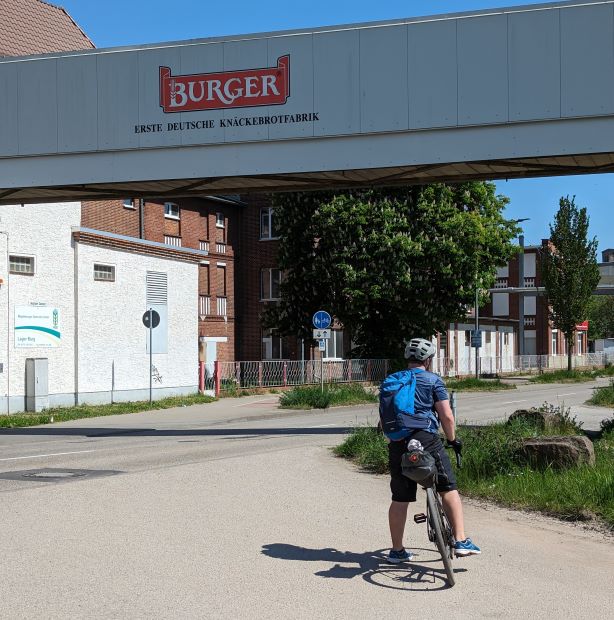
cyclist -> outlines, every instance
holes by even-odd
[[[387,558],[388,562],[395,564],[411,560],[414,555],[404,550],[403,539],[409,503],[416,501],[417,483],[404,476],[401,467],[401,457],[407,450],[407,444],[410,439],[417,439],[427,451],[431,453],[436,460],[438,471],[437,490],[440,494],[443,506],[453,529],[455,540],[455,553],[456,557],[480,554],[480,549],[465,535],[463,512],[454,474],[448,456],[439,436],[439,427],[442,426],[449,445],[459,450],[462,444],[455,436],[455,424],[446,388],[440,376],[430,372],[431,363],[436,350],[431,341],[421,338],[414,338],[406,346],[405,357],[408,361],[408,370],[421,369],[415,376],[416,385],[414,401],[416,419],[423,418],[415,424],[421,428],[407,428],[407,436],[401,440],[389,442],[389,461],[391,477],[390,485],[392,493],[392,500],[389,510],[389,524],[392,543],[392,548]],[[424,429],[426,417],[428,421],[427,428]]]

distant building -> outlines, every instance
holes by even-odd
[[[57,406],[147,399],[149,392],[148,332],[141,320],[145,310],[151,306],[160,314],[160,323],[153,332],[154,398],[197,391],[197,340],[198,318],[196,305],[183,302],[197,297],[199,263],[205,254],[197,250],[174,248],[171,252],[161,243],[149,242],[81,227],[81,203],[70,203],[2,206],[0,218],[0,340],[6,347],[0,354],[0,413],[23,411],[31,391],[27,390],[26,370],[30,360],[44,360],[45,371],[40,380],[44,405]]]

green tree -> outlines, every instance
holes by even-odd
[[[593,292],[599,282],[600,276],[596,258],[597,246],[597,239],[588,240],[589,218],[585,208],[577,208],[574,198],[562,197],[559,202],[559,209],[556,213],[554,223],[550,225],[550,243],[542,252],[542,277],[548,297],[549,307],[549,317],[553,324],[565,334],[568,345],[568,370],[572,370],[572,354],[574,346],[574,334],[576,325],[586,319],[588,306]]]
[[[497,266],[505,264],[515,250],[511,242],[518,231],[516,224],[503,219],[502,212],[509,199],[495,194],[495,184],[472,182],[456,186],[440,184],[396,189],[366,190],[340,194],[324,193],[278,194],[274,200],[280,233],[279,264],[285,275],[281,288],[282,298],[278,305],[269,307],[263,318],[264,326],[277,328],[282,333],[311,339],[311,317],[316,310],[325,309],[338,319],[356,347],[355,354],[365,356],[400,357],[405,340],[417,335],[430,336],[450,322],[466,317],[467,309],[473,306],[476,282],[485,290],[493,285]]]
[[[589,323],[589,329],[588,336],[590,340],[608,338],[614,338],[614,296],[592,296],[587,309],[587,316]]]

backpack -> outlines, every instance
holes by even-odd
[[[433,415],[429,412],[415,414],[415,406],[416,374],[425,371],[420,367],[415,369],[400,371],[385,378],[380,387],[380,396],[379,413],[383,432],[390,440],[395,441],[405,438],[414,430],[421,429],[428,429]]]

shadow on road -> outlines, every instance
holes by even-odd
[[[387,563],[385,557],[387,550],[379,550],[362,553],[338,550],[333,548],[311,549],[284,543],[271,543],[263,546],[262,554],[277,559],[306,562],[330,562],[332,567],[313,573],[319,577],[338,579],[351,579],[359,576],[370,584],[387,588],[417,591],[435,591],[449,588],[439,554],[433,549],[413,549],[417,559],[407,564],[393,565]],[[455,573],[467,572],[464,568],[456,568]]]
[[[42,427],[25,427],[6,429],[0,429],[0,435],[51,436],[79,436],[91,438],[130,437],[172,437],[227,436],[259,436],[266,435],[270,436],[281,435],[285,436],[316,435],[332,435],[348,433],[353,429],[349,427],[303,428],[299,427],[277,428],[244,428],[166,429],[136,428],[128,429],[103,427],[99,428],[91,427],[79,427],[46,426]]]

